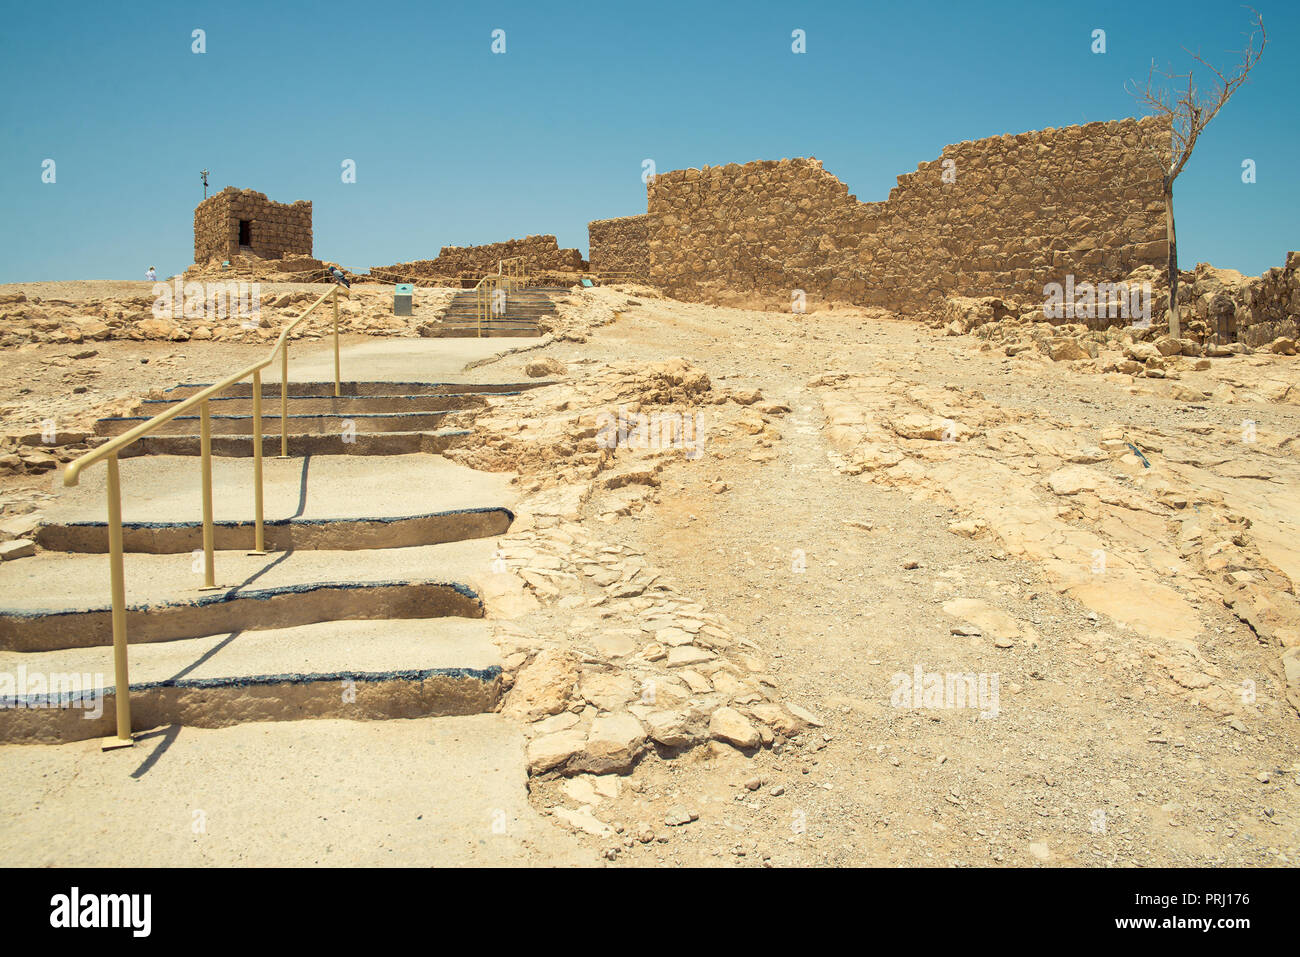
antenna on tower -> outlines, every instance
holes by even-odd
[[[208,190],[208,181],[209,169],[204,169],[200,171],[204,189],[204,198],[206,201]]]

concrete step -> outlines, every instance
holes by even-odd
[[[265,458],[263,467],[264,513],[267,548],[277,551],[293,548],[340,549],[388,548],[441,543],[502,534],[514,518],[510,508],[516,498],[509,473],[482,473],[429,453],[386,456],[381,469],[362,456],[312,456],[294,459]],[[201,475],[194,457],[161,455],[123,459],[120,464],[125,550],[156,553],[185,552],[201,547]],[[56,496],[46,507],[36,541],[43,549],[100,553],[108,549],[105,516],[107,470],[92,466],[76,487],[55,486]],[[215,535],[217,549],[251,549],[253,541],[252,462],[230,458],[214,458],[212,468]]]
[[[433,396],[511,393],[538,387],[549,383],[535,380],[517,383],[485,383],[419,382],[378,380],[380,381],[345,381],[340,383],[340,390],[345,397],[413,396],[422,395]],[[289,387],[290,398],[334,398],[334,385],[332,380],[315,382],[295,381],[291,379]],[[213,383],[183,383],[165,391],[163,401],[171,401],[187,398]],[[221,396],[232,398],[252,398],[252,381],[245,381],[231,386]],[[265,400],[280,400],[281,389],[278,380],[274,382],[264,381],[262,391]]]
[[[508,299],[505,305],[505,311],[496,316],[496,318],[508,319],[523,315],[549,315],[555,313],[554,304],[547,302],[521,302]],[[444,314],[478,314],[478,304],[473,301],[462,301],[452,300]]]
[[[426,324],[423,329],[425,335],[435,338],[484,337],[529,337],[539,335],[538,319],[555,314],[556,308],[553,297],[564,290],[541,288],[529,288],[507,293],[503,313],[480,321],[478,294],[474,291],[459,292],[452,298],[434,323]]]
[[[337,439],[346,434],[425,431],[436,430],[449,412],[433,412],[346,413],[336,414],[289,414],[289,427],[292,432],[326,434]],[[254,422],[251,415],[215,415],[210,415],[212,436],[251,436]],[[150,436],[178,435],[199,435],[201,416],[185,414],[160,423]],[[106,436],[120,435],[147,421],[147,416],[98,419],[94,426],[96,434]],[[280,428],[278,408],[274,414],[263,414],[263,435]]]
[[[287,401],[290,416],[309,414],[363,414],[417,412],[442,412],[485,407],[488,401],[485,392],[471,393],[437,393],[360,396],[290,396]],[[212,416],[250,416],[253,410],[251,397],[232,397],[223,395],[209,399]],[[144,399],[133,411],[133,415],[149,418],[165,411],[179,403],[182,399]],[[278,391],[271,397],[264,398],[262,407],[263,417],[274,417],[278,423],[281,401]],[[491,393],[518,395],[518,391],[509,393]]]
[[[200,637],[235,630],[250,630],[329,621],[447,616],[482,617],[483,605],[477,594],[461,583],[409,579],[380,582],[322,581],[290,586],[218,589],[197,597],[177,599],[149,604],[128,602],[125,614],[130,644]],[[19,610],[0,608],[0,650],[39,651],[112,644],[110,605],[104,603],[96,607]]]
[[[406,383],[411,382],[446,383],[462,378],[467,365],[498,356],[516,344],[506,345],[499,341],[466,338],[452,342],[441,339],[369,337],[346,346],[342,360],[342,374],[350,379],[358,378],[368,382]],[[290,357],[289,370],[291,382],[329,383],[331,395],[334,370],[333,350],[328,341],[293,346]],[[278,381],[279,369],[274,365],[264,370],[264,385]],[[458,386],[452,391],[466,391],[466,387]],[[356,390],[348,389],[349,394],[358,394]]]
[[[263,540],[266,550],[276,552],[308,549],[357,550],[408,547],[500,535],[507,531],[514,515],[506,508],[478,508],[408,516],[328,520],[292,518],[264,521]],[[201,521],[164,523],[144,522],[123,522],[123,547],[126,552],[169,554],[189,552],[202,548],[202,525]],[[109,551],[107,522],[89,521],[41,525],[36,534],[36,543],[48,551],[103,553]],[[214,548],[218,550],[252,549],[255,541],[255,523],[251,521],[214,521]]]
[[[214,555],[218,590],[202,590],[202,564],[189,555],[126,554],[125,565],[128,640],[131,644],[199,637],[238,630],[261,630],[328,621],[449,617],[481,618],[485,613],[482,582],[495,577],[492,572],[494,539],[479,539],[438,545],[359,551],[294,551],[259,556],[225,550]],[[30,560],[0,563],[0,650],[39,651],[110,644],[111,640],[111,597],[108,562],[104,555],[49,552]]]
[[[428,338],[442,339],[451,338],[535,338],[540,334],[537,324],[508,324],[484,323],[481,328],[476,322],[455,322],[446,325],[431,324],[424,326],[424,335]]]
[[[490,316],[483,320],[485,324],[489,322],[504,323],[536,323],[539,319],[551,314],[544,312],[518,312],[511,310],[505,314]],[[475,310],[450,310],[437,317],[440,321],[448,322],[455,321],[478,321],[478,316]]]
[[[169,724],[211,728],[252,721],[342,718],[365,720],[479,713],[494,709],[501,695],[501,664],[486,621],[454,618],[370,621],[334,621],[258,631],[244,631],[130,646],[129,659],[133,727],[143,729]],[[0,652],[0,674],[13,675],[13,686],[0,693],[0,742],[49,743],[107,736],[115,732],[115,691],[112,647],[105,646],[37,652]]]
[[[596,864],[595,855],[565,831],[549,823],[528,805],[523,734],[516,722],[497,714],[382,722],[327,720],[246,724],[222,729],[164,728],[140,740],[134,748],[100,753],[97,742],[86,741],[50,747],[0,746],[0,778],[23,785],[0,789],[0,859],[14,866],[503,866]]]
[[[437,454],[472,438],[472,432],[466,429],[444,428],[435,431],[385,432],[370,433],[358,430],[351,442],[343,441],[343,433],[328,434],[291,432],[287,438],[288,456],[298,459],[307,456],[388,456],[421,453]],[[148,435],[127,446],[118,455],[124,460],[129,457],[162,455],[197,456],[201,454],[200,439],[197,435]],[[254,449],[250,435],[213,435],[212,452],[215,457],[253,457]],[[263,455],[267,458],[280,455],[281,441],[280,433],[263,431]]]

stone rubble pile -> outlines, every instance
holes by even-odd
[[[184,271],[183,276],[184,281],[203,281],[220,282],[225,281],[296,282],[326,282],[329,277],[328,267],[333,264],[308,256],[292,256],[275,259],[264,259],[254,255],[237,255],[228,260],[228,267],[220,260],[210,260],[193,264]],[[358,279],[348,270],[337,266],[352,281]]]
[[[529,772],[536,775],[551,772],[567,775],[625,773],[651,748],[666,758],[713,741],[747,752],[780,743],[807,727],[821,727],[821,719],[780,695],[760,648],[740,634],[726,617],[713,614],[670,582],[664,573],[628,547],[605,544],[559,514],[564,496],[542,495],[521,506],[521,520],[500,543],[499,559],[527,583],[528,592],[565,622],[554,630],[564,638],[542,638],[535,630],[505,621],[497,627],[510,683],[501,711],[527,722]]]
[[[188,342],[209,341],[250,343],[269,342],[277,338],[283,325],[293,321],[312,302],[328,289],[323,287],[267,294],[256,315],[186,316],[168,306],[155,310],[156,299],[152,295],[101,299],[72,300],[32,297],[22,292],[0,293],[0,349],[31,344],[70,345],[111,340]],[[362,288],[340,301],[340,331],[367,335],[417,337],[419,324],[443,308],[454,294],[454,290],[419,289],[415,315],[407,317],[393,315],[391,290]],[[292,333],[292,338],[320,338],[332,331],[333,308],[325,303]]]
[[[1151,288],[1151,321],[1121,314],[1119,303],[1097,302],[1096,318],[1048,318],[1041,301],[1017,302],[1002,297],[946,297],[929,322],[951,336],[972,335],[985,343],[981,348],[1002,350],[1008,356],[1036,354],[1051,360],[1079,363],[1081,369],[1158,378],[1177,378],[1181,370],[1206,368],[1205,359],[1246,355],[1255,350],[1290,356],[1297,353],[1297,324],[1300,320],[1300,258],[1292,251],[1285,267],[1271,269],[1261,277],[1247,278],[1232,270],[1217,269],[1204,263],[1180,276],[1179,295],[1182,337],[1175,339],[1168,335],[1167,286],[1162,272],[1151,265],[1139,268],[1123,280],[1130,285],[1148,283]]]
[[[578,380],[513,396],[489,397],[487,408],[464,414],[463,424],[473,426],[473,440],[447,449],[446,457],[479,471],[516,472],[535,488],[586,481],[630,458],[626,453],[638,443],[637,436],[618,438],[619,415],[690,414],[705,405],[722,405],[733,397],[725,390],[713,390],[707,375],[682,358],[658,363],[625,363],[587,371]],[[682,453],[682,448],[665,445],[646,431],[646,459]],[[450,415],[447,425],[456,426],[463,418]]]

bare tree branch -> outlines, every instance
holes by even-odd
[[[1159,69],[1153,60],[1145,86],[1139,87],[1132,80],[1125,84],[1126,89],[1150,114],[1166,117],[1169,121],[1171,136],[1170,166],[1166,175],[1166,186],[1171,185],[1186,165],[1202,132],[1239,88],[1248,81],[1249,74],[1262,56],[1267,38],[1261,15],[1248,7],[1254,18],[1244,48],[1236,52],[1238,56],[1237,65],[1229,72],[1221,71],[1199,53],[1183,48],[1193,60],[1214,76],[1214,80],[1208,92],[1203,92],[1195,83],[1195,71],[1191,69],[1184,73],[1175,73]]]
[[[1174,73],[1159,69],[1153,60],[1145,86],[1139,88],[1132,80],[1125,84],[1126,90],[1150,113],[1166,120],[1170,129],[1169,151],[1166,155],[1162,144],[1154,141],[1148,145],[1164,163],[1167,155],[1169,164],[1162,183],[1166,212],[1169,296],[1169,334],[1177,339],[1180,333],[1176,236],[1173,203],[1173,183],[1189,161],[1200,135],[1236,91],[1246,82],[1251,71],[1261,57],[1267,40],[1261,15],[1247,7],[1255,18],[1244,49],[1237,51],[1239,59],[1234,69],[1227,73],[1215,67],[1200,54],[1183,49],[1214,78],[1209,91],[1204,93],[1197,87],[1193,68],[1184,73]]]

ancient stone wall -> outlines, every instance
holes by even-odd
[[[516,257],[524,257],[527,272],[531,275],[547,272],[586,272],[587,264],[577,249],[560,249],[555,235],[537,235],[493,244],[463,247],[444,246],[436,259],[415,261],[370,268],[371,276],[399,281],[405,278],[435,278],[478,277],[497,270],[501,260]]]
[[[942,156],[901,177],[885,202],[861,203],[815,159],[767,161],[664,173],[649,186],[646,225],[650,280],[678,299],[709,300],[723,292],[748,291],[789,303],[795,290],[803,290],[812,309],[818,297],[914,313],[933,308],[948,294],[1042,296],[1044,285],[1073,274],[1078,282],[1118,280],[1140,265],[1162,262],[1166,255],[1160,149],[1168,140],[1167,128],[1154,118],[1105,122],[962,142],[946,148]]]
[[[289,256],[312,256],[312,204],[304,200],[286,204],[270,201],[264,193],[228,187],[209,197],[196,207],[194,217],[194,252],[196,265],[213,260],[232,260],[241,253],[241,221],[247,223],[248,243],[243,251],[265,259],[280,259]]]
[[[1300,252],[1288,251],[1284,266],[1271,268],[1258,277],[1247,277],[1232,269],[1217,269],[1206,263],[1197,264],[1191,276],[1184,274],[1179,290],[1179,303],[1185,315],[1184,324],[1194,330],[1198,323],[1204,323],[1205,333],[1220,342],[1242,342],[1253,348],[1264,346],[1279,338],[1296,339],[1300,326]]]
[[[649,273],[649,252],[647,244],[648,217],[643,215],[592,221],[589,225],[589,252],[590,268],[594,272],[630,273],[638,277],[647,277]]]

